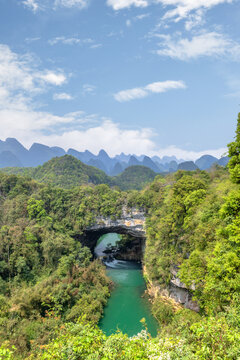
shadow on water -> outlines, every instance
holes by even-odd
[[[107,305],[105,308],[104,315],[99,324],[100,327],[108,336],[118,329],[130,336],[137,335],[143,328],[140,320],[145,318],[148,330],[152,336],[156,336],[157,332],[157,323],[155,319],[152,315],[150,305],[148,299],[144,295],[146,288],[145,282],[142,275],[141,264],[137,262],[131,261],[118,260],[114,259],[114,255],[111,254],[102,260],[107,267],[107,275],[111,278],[115,285],[110,297]],[[102,258],[107,255],[104,252],[109,245],[114,246],[121,236],[115,233],[111,233],[102,236],[99,240],[95,249],[95,256]]]

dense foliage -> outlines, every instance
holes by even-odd
[[[88,320],[94,323],[98,322],[109,294],[111,283],[106,276],[102,264],[96,261],[92,262],[92,255],[89,249],[82,246],[79,240],[85,228],[93,223],[98,215],[114,217],[121,214],[124,198],[119,191],[110,189],[107,185],[99,185],[95,187],[81,187],[70,190],[64,190],[38,184],[32,180],[12,175],[0,174],[0,342],[8,340],[23,357],[37,344],[45,344],[65,321],[75,321],[81,314],[85,314]]]
[[[229,156],[231,157],[228,165],[232,181],[239,184],[240,182],[240,114],[239,112],[237,122],[237,126],[235,140],[228,145],[229,151]]]
[[[215,315],[225,309],[230,303],[232,298],[240,292],[240,260],[239,231],[240,219],[239,215],[240,205],[240,194],[238,186],[234,186],[229,180],[227,172],[222,169],[216,169],[208,174],[204,172],[179,172],[172,177],[172,183],[166,183],[164,187],[161,182],[156,181],[146,190],[143,196],[148,198],[152,197],[155,200],[149,210],[147,245],[145,255],[145,263],[149,277],[153,281],[167,286],[176,269],[181,280],[191,290],[205,314]]]
[[[136,189],[138,190],[143,188],[146,184],[151,182],[157,174],[150,169],[144,166],[132,166],[123,171],[120,175],[113,177],[108,176],[101,170],[83,163],[74,157],[69,155],[66,155],[61,157],[57,157],[52,159],[40,166],[33,168],[20,168],[16,167],[0,169],[8,174],[24,175],[42,183],[55,185],[67,189],[86,184],[107,184],[113,187],[116,186],[123,190]]]
[[[129,190],[134,189],[139,190],[143,188],[148,183],[152,182],[156,176],[156,173],[152,170],[151,169],[144,166],[136,165],[138,166],[131,166],[126,169],[120,174],[117,176],[113,178],[113,184],[117,185],[120,189],[125,190]]]

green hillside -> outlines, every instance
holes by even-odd
[[[139,165],[135,166],[133,166],[129,167],[122,172],[122,173],[117,176],[113,178],[113,183],[120,187],[123,190],[127,190],[134,189],[139,190],[143,188],[146,184],[153,181],[157,174],[154,171],[147,167]]]
[[[86,165],[79,160],[74,157],[70,155],[65,155],[62,157],[56,157],[50,160],[42,165],[35,168],[8,168],[2,169],[5,173],[12,174],[18,174],[30,177],[39,182],[44,183],[52,184],[64,188],[69,188],[82,185],[91,183],[96,185],[97,184],[110,184],[111,180],[104,172],[94,167]]]
[[[89,184],[107,184],[111,186],[118,186],[121,190],[137,189],[141,189],[155,178],[156,174],[155,172],[148,168],[143,166],[132,166],[128,168],[122,173],[114,178],[107,175],[101,170],[83,163],[81,161],[70,155],[66,155],[62,157],[57,157],[50,160],[42,165],[35,168],[20,168],[14,167],[1,169],[4,173],[26,176],[31,178],[39,182],[55,185],[62,188],[71,188],[77,186]]]

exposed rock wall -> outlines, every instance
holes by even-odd
[[[114,257],[119,260],[135,261],[142,262],[144,252],[145,244],[145,239],[143,238],[132,238],[124,247],[117,251]]]
[[[186,308],[197,312],[199,311],[199,306],[196,301],[192,301],[192,295],[189,289],[182,283],[181,282],[179,278],[178,279],[175,273],[173,276],[167,289],[162,287],[158,284],[148,280],[147,284],[148,294],[154,299],[158,297],[159,296],[172,299],[173,300],[177,303],[180,304]],[[146,276],[147,277],[148,277],[145,266],[143,269]]]

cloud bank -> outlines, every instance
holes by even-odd
[[[166,11],[163,18],[175,18],[178,20],[186,17],[190,12],[196,11],[200,9],[205,10],[210,9],[215,6],[225,3],[231,4],[235,0],[107,0],[107,4],[115,10],[121,10],[125,8],[128,8],[132,6],[139,7],[146,7],[153,4],[160,4],[165,7],[171,7],[172,9]]]
[[[155,5],[159,4],[166,10],[162,18],[162,22],[167,22],[171,21],[176,22],[183,20],[185,21],[185,26],[186,30],[190,30],[194,27],[203,23],[206,11],[218,5],[225,4],[230,4],[238,0],[107,0],[107,5],[111,7],[116,11],[123,10],[132,7],[141,8],[145,8],[151,5]]]

